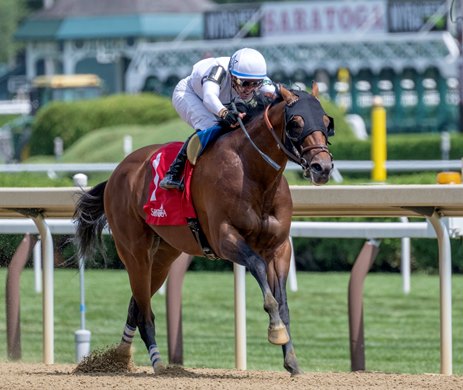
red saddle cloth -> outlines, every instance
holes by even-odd
[[[192,202],[190,188],[190,184],[192,171],[192,167],[187,160],[184,171],[184,191],[180,191],[172,189],[168,190],[159,187],[159,183],[164,177],[171,163],[172,163],[183,144],[182,142],[168,143],[151,156],[150,163],[152,170],[152,178],[149,191],[149,197],[144,207],[146,215],[145,221],[149,224],[156,225],[187,225],[187,218],[196,218],[196,214]]]

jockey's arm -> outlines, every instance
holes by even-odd
[[[220,87],[217,83],[212,81],[206,80],[203,84],[203,102],[205,106],[210,112],[214,113],[217,117],[221,118],[221,122],[225,121],[226,125],[227,125],[233,128],[238,126],[237,120],[237,116],[244,119],[245,113],[233,113],[226,107],[222,103],[219,99]]]
[[[225,107],[222,103],[219,98],[220,90],[220,85],[215,82],[209,80],[205,80],[203,84],[203,103],[206,108],[212,113],[217,116],[221,116],[218,114],[223,111]]]

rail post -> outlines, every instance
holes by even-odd
[[[76,362],[80,363],[84,358],[90,354],[91,332],[86,329],[86,316],[85,293],[85,263],[83,258],[79,258],[80,295],[80,315],[81,319],[80,323],[81,325],[80,329],[75,331]],[[78,173],[73,176],[74,185],[81,188],[86,187],[88,183],[88,177],[82,173]]]
[[[364,336],[363,313],[363,293],[364,281],[374,261],[379,250],[380,241],[371,239],[365,243],[355,262],[351,272],[348,288],[348,306],[349,328],[350,351],[351,361],[351,371],[365,371],[365,355]]]
[[[168,358],[169,364],[174,364],[183,365],[183,340],[182,317],[182,287],[185,274],[193,259],[193,257],[183,252],[174,262],[171,267],[167,281],[166,292],[166,307],[167,327],[168,349]]]
[[[37,241],[37,237],[26,233],[15,253],[8,267],[5,298],[6,304],[7,356],[9,360],[20,360],[22,356],[21,343],[20,314],[20,275],[30,256],[32,249]]]
[[[386,134],[386,111],[383,105],[382,97],[378,96],[375,96],[373,101],[372,116],[371,145],[371,158],[373,162],[372,180],[378,182],[383,182],[387,179],[386,166],[387,153]]]

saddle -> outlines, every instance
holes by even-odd
[[[182,142],[173,142],[164,146],[154,153],[150,160],[152,176],[149,192],[150,196],[143,208],[146,215],[145,220],[147,224],[170,226],[188,225],[194,237],[202,249],[204,256],[209,259],[218,259],[217,255],[212,250],[200,226],[192,201],[190,186],[192,171],[193,167],[187,161],[184,171],[184,179],[185,187],[184,191],[165,190],[158,185],[164,176],[183,144]]]
[[[192,168],[190,164],[185,164],[184,175],[185,187],[185,191],[175,191],[165,190],[159,186],[159,182],[162,180],[170,165],[176,156],[183,144],[182,142],[173,142],[162,147],[153,154],[150,159],[150,164],[152,176],[149,189],[149,197],[143,208],[146,215],[146,223],[153,225],[187,225],[187,218],[192,218],[197,216],[193,206],[190,191],[190,183]]]

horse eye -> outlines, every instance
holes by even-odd
[[[293,136],[295,136],[301,134],[303,129],[303,126],[295,120],[293,120],[289,122],[287,126],[288,132]]]

